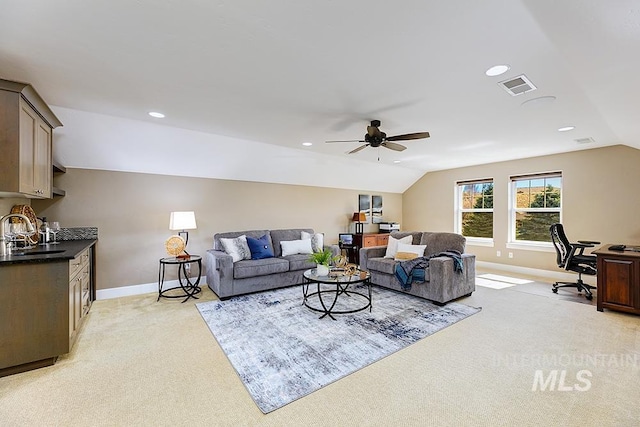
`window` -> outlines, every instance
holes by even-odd
[[[473,241],[478,242],[490,242],[493,238],[493,179],[483,179],[481,180],[467,181],[457,182],[457,201],[458,207],[457,212],[456,231]]]
[[[538,243],[551,242],[549,228],[552,224],[561,222],[561,202],[562,176],[560,172],[518,176],[511,177],[511,201],[510,238],[511,242]]]

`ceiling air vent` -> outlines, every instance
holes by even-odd
[[[502,87],[512,96],[516,96],[536,89],[535,85],[524,75],[520,75],[520,76],[507,80],[497,83]]]
[[[595,142],[593,138],[589,137],[585,137],[587,138],[581,138],[573,140],[579,144],[584,144],[593,143]]]

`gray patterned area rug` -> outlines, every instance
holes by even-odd
[[[212,301],[197,304],[197,308],[262,413],[268,413],[321,388],[481,310],[454,302],[441,307],[419,298],[373,286],[373,309],[350,314],[335,315],[336,321],[328,317],[320,319],[320,314],[302,305],[302,290],[301,285],[287,288],[237,297],[224,301]],[[363,300],[341,295],[339,301],[345,310],[351,302],[361,304]]]

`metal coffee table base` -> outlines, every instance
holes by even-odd
[[[371,313],[372,308],[371,285],[369,278],[361,279],[357,276],[351,281],[332,281],[327,278],[315,277],[305,274],[305,281],[303,284],[303,305],[312,310],[322,313],[321,319],[327,316],[336,321],[334,314],[348,314],[362,311],[368,308]],[[362,300],[364,304],[353,309],[345,310],[335,310],[339,298],[350,297]],[[354,289],[350,286],[358,283],[364,283],[366,287],[366,293]],[[315,301],[317,297],[321,307],[315,306],[310,304],[310,300]],[[318,289],[313,292],[309,292],[310,288],[315,283]]]

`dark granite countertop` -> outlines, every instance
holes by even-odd
[[[23,252],[14,251],[11,255],[0,257],[0,266],[21,263],[33,263],[52,262],[71,259],[75,257],[87,248],[95,244],[98,239],[89,239],[85,240],[75,240],[61,241],[57,244],[38,245]]]

